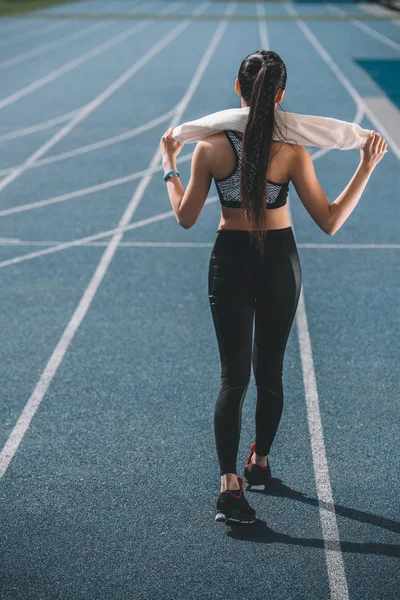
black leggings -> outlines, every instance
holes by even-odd
[[[219,350],[221,365],[221,385],[215,408],[214,427],[216,445],[221,475],[235,472],[241,429],[242,404],[249,384],[252,362],[257,391],[257,399],[255,419],[256,435],[256,454],[260,456],[268,455],[279,424],[283,408],[283,394],[282,381],[284,352],[297,308],[302,280],[301,266],[292,227],[267,231],[265,242],[265,256],[263,260],[255,245],[250,243],[250,232],[243,230],[218,230],[209,263],[208,288],[209,299]],[[253,322],[255,316],[254,346],[252,350]]]

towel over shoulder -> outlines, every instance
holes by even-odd
[[[371,131],[364,129],[356,123],[326,117],[293,113],[276,110],[276,130],[273,134],[273,139],[284,141],[288,143],[312,146],[328,149],[350,150],[363,148]],[[227,109],[215,112],[195,120],[185,122],[174,127],[172,134],[174,139],[179,142],[190,143],[202,140],[208,136],[223,130],[231,129],[240,132],[244,132],[245,127],[250,109],[249,107]]]

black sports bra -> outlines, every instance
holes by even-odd
[[[232,130],[223,130],[228,138],[235,153],[235,168],[227,177],[220,179],[214,179],[221,205],[232,208],[241,208],[241,203],[239,193],[239,161],[242,149],[242,140],[240,136]],[[266,209],[280,208],[286,204],[289,188],[289,181],[282,184],[275,183],[267,179],[267,187]]]

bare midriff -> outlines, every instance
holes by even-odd
[[[224,229],[235,230],[252,230],[244,218],[244,209],[240,208],[230,208],[223,206],[221,208],[221,216],[218,228],[220,230]],[[266,209],[266,224],[265,229],[279,229],[291,226],[288,208],[287,204],[279,208],[273,209]]]

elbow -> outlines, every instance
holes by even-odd
[[[328,223],[328,225],[325,231],[329,236],[332,236],[337,232],[338,228],[339,227],[336,227],[334,223]]]
[[[177,216],[177,221],[180,226],[185,229],[190,229],[195,223],[195,221],[190,221],[181,217]]]
[[[318,223],[319,226],[322,231],[326,234],[330,236],[334,235],[335,231],[330,223],[329,222],[327,223]]]
[[[334,235],[335,231],[336,231],[334,227],[332,209],[332,205],[328,208],[330,209],[328,215],[327,219],[324,219],[324,221],[321,226],[322,231],[328,235]]]
[[[330,212],[328,220],[324,230],[327,235],[332,236],[336,233],[337,229],[335,226],[332,208],[332,205],[330,205]]]
[[[178,224],[179,225],[183,228],[186,229],[188,228],[186,223],[185,223],[183,219],[180,218],[178,214],[175,214],[176,220]]]
[[[181,220],[178,220],[178,224],[183,228],[186,229],[190,229],[193,225],[195,223],[188,223]]]

